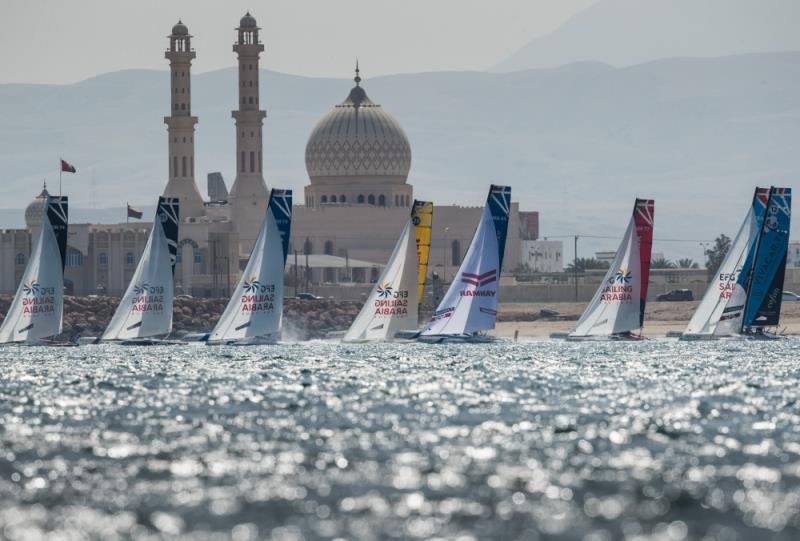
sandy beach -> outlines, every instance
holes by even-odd
[[[585,308],[586,303],[505,303],[500,305],[498,325],[493,334],[504,337],[513,337],[518,330],[520,338],[547,338],[551,333],[572,331],[578,318]],[[647,305],[644,330],[644,335],[652,337],[662,337],[671,331],[683,331],[700,301],[692,302],[651,302]],[[780,330],[787,334],[800,334],[800,302],[784,302],[782,308]],[[544,309],[556,311],[567,319],[560,321],[552,321],[541,319],[533,321],[528,320]]]

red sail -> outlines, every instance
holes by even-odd
[[[634,218],[637,236],[639,240],[639,246],[641,277],[640,302],[640,325],[643,325],[649,281],[653,235],[654,211],[654,200],[650,199],[637,199],[635,204],[634,213]]]

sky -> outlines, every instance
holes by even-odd
[[[166,69],[163,53],[170,29],[180,17],[189,27],[198,56],[194,66],[196,73],[232,66],[235,60],[231,48],[240,17],[248,10],[257,18],[266,52],[261,65],[272,70],[307,76],[339,77],[350,74],[356,56],[370,76],[400,73],[445,70],[483,70],[511,54],[533,38],[552,32],[571,16],[597,0],[247,0],[203,1],[191,0],[0,0],[0,83],[72,83],[106,72],[132,68]]]

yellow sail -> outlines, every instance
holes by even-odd
[[[412,211],[412,222],[414,226],[418,257],[418,303],[422,303],[423,295],[425,284],[430,250],[433,206],[433,202],[419,201],[415,200]]]

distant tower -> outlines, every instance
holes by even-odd
[[[180,218],[198,217],[204,214],[203,202],[194,180],[194,127],[199,119],[191,115],[191,95],[190,74],[191,62],[196,56],[190,45],[191,37],[186,26],[180,20],[172,29],[169,48],[165,53],[165,58],[170,61],[171,83],[171,115],[163,119],[168,127],[168,139],[169,179],[163,195],[180,198]]]
[[[264,49],[258,38],[259,29],[255,19],[248,13],[241,19],[238,29],[238,41],[233,46],[233,51],[238,55],[239,93],[239,108],[231,113],[235,120],[237,137],[236,141],[237,173],[228,198],[234,225],[239,237],[241,255],[249,254],[256,239],[267,207],[268,193],[263,176],[262,145],[262,125],[267,113],[259,108],[259,55]]]

